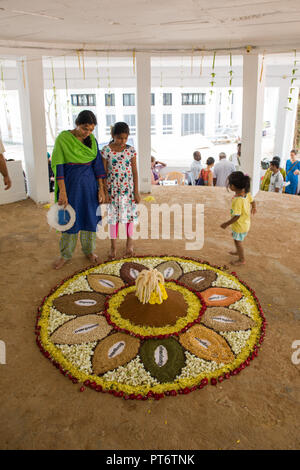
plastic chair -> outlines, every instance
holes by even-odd
[[[168,173],[165,179],[166,180],[177,180],[177,184],[182,185],[186,184],[185,183],[185,176],[184,174],[179,172],[174,171],[169,173]]]

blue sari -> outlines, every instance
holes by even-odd
[[[295,161],[297,162],[292,163],[290,159],[286,161],[286,171],[287,175],[286,178],[286,182],[290,182],[290,183],[285,189],[285,193],[290,194],[296,195],[297,194],[298,180],[298,175],[294,175],[295,170],[300,170],[300,161]]]

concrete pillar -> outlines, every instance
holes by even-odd
[[[28,185],[28,195],[37,203],[46,203],[50,201],[48,174],[46,131],[44,96],[44,87],[42,58],[38,59],[30,60],[24,59],[24,68],[19,60],[18,63],[18,84],[23,138],[25,165],[25,169]]]
[[[281,159],[282,166],[284,166],[284,162],[289,158],[290,151],[293,147],[293,143],[295,127],[295,123],[297,110],[298,95],[299,89],[295,86],[292,95],[292,100],[290,104],[288,101],[289,91],[291,87],[290,80],[291,79],[287,78],[282,80],[279,90],[279,95],[277,116],[274,151],[274,155],[278,155]],[[286,109],[288,106],[291,110]]]
[[[254,197],[259,190],[260,182],[260,168],[262,145],[263,115],[264,107],[264,95],[265,73],[265,66],[262,73],[262,55],[245,55],[243,59],[243,107],[242,130],[242,139],[241,162],[242,170],[251,177],[251,191]]]
[[[151,95],[151,57],[149,53],[136,53],[136,69],[137,105],[137,144],[138,160],[139,188],[142,193],[151,193]]]

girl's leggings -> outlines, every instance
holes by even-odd
[[[113,239],[117,239],[118,235],[119,227],[119,223],[115,223],[117,224],[111,224],[109,225],[110,233],[110,238]],[[134,225],[133,222],[130,222],[126,224],[126,229],[127,237],[128,237],[132,238],[133,234],[133,229]]]
[[[66,233],[62,233],[59,245],[60,249],[61,257],[65,259],[71,259],[76,246],[78,237],[78,233],[72,234]],[[82,250],[85,255],[88,255],[94,252],[96,247],[96,232],[82,231],[80,233],[80,239]]]

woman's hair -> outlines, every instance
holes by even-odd
[[[84,110],[79,113],[75,121],[76,126],[87,124],[92,124],[96,126],[97,124],[97,119],[95,115],[92,111],[86,110]]]
[[[298,152],[296,149],[292,149],[290,153],[294,153],[296,156]]]
[[[88,110],[84,110],[79,113],[75,121],[75,125],[78,126],[86,124],[95,125],[96,127],[97,123],[97,119],[95,115],[92,111]],[[83,142],[87,147],[91,148],[92,146],[92,142],[90,136],[88,136]]]
[[[227,188],[231,185],[240,190],[244,189],[246,193],[250,193],[250,184],[251,180],[249,176],[240,171],[236,171],[232,173],[231,173],[228,178],[228,183]]]
[[[128,124],[124,122],[117,122],[112,126],[111,133],[112,137],[116,135],[125,134],[129,135],[130,134],[130,130]]]
[[[208,166],[214,164],[215,161],[213,157],[209,157],[206,162],[206,163]]]

